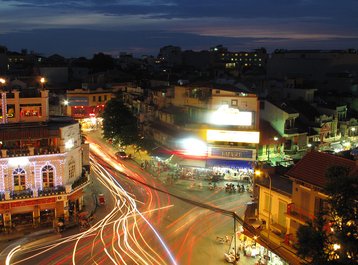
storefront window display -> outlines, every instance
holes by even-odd
[[[28,212],[24,213],[12,214],[11,218],[12,224],[12,225],[15,229],[18,226],[33,224],[33,213],[31,212]]]

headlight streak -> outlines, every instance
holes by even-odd
[[[169,249],[165,244],[156,230],[137,208],[137,202],[144,204],[133,198],[134,194],[129,194],[111,174],[91,156],[91,165],[99,180],[109,191],[114,200],[115,208],[101,220],[97,222],[87,230],[72,236],[59,239],[52,243],[45,246],[37,245],[26,247],[26,252],[22,247],[22,253],[39,250],[42,251],[11,264],[17,264],[43,254],[48,251],[66,243],[75,242],[72,253],[72,264],[80,263],[76,261],[80,258],[82,263],[85,261],[79,256],[82,252],[83,255],[90,254],[90,259],[85,259],[93,264],[98,264],[99,257],[103,255],[114,264],[168,264],[150,245],[153,245],[153,237],[150,238],[150,244],[145,240],[145,236],[141,232],[139,225],[143,221],[146,226],[143,231],[149,232],[153,232],[171,261],[170,264],[177,264]],[[89,239],[92,238],[90,245],[92,251],[84,252],[85,248],[79,249],[83,239]],[[144,213],[149,214],[158,209],[153,209]],[[112,235],[111,242],[108,244],[108,236]],[[59,256],[59,260],[67,257]],[[173,205],[165,207],[159,208],[164,209]],[[102,245],[102,249],[99,245]]]
[[[130,237],[132,241],[136,244],[139,250],[145,255],[146,251],[145,253],[144,249],[139,246],[140,245],[135,238],[136,237],[132,237],[130,233],[125,233],[124,236],[124,241],[126,245],[126,249],[127,247],[132,253],[132,249],[128,244],[128,236]],[[122,229],[125,231],[127,231],[127,219],[131,216],[135,219],[136,219],[136,215],[130,214],[130,212],[127,212],[126,216],[127,218],[126,219],[122,224]],[[129,205],[132,206],[133,209],[135,209],[135,212],[139,213],[139,212],[136,207],[135,201],[133,198],[129,197],[127,197],[130,203]],[[123,190],[122,186],[119,184],[117,180],[112,178],[112,181],[116,183],[117,184],[116,187],[120,187]],[[137,228],[137,221],[135,220],[133,228],[133,231],[140,231],[134,229]],[[143,241],[148,247],[152,250],[146,242],[147,241]],[[158,254],[156,258],[158,258],[164,262],[160,257]]]
[[[19,246],[14,247],[8,254],[6,258],[5,263],[6,265],[10,265],[10,262],[12,257],[17,251],[21,250],[21,245],[17,245]]]

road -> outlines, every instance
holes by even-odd
[[[246,202],[251,200],[249,193],[235,193],[229,194],[222,190],[213,191],[208,189],[207,183],[203,182],[203,187],[193,187],[190,180],[181,180],[170,186],[164,185],[136,164],[129,161],[119,161],[113,156],[113,152],[95,138],[87,136],[87,140],[91,142],[91,152],[92,174],[96,176],[95,185],[102,185],[108,189],[106,196],[108,202],[107,209],[98,215],[93,225],[89,230],[65,233],[61,239],[50,242],[43,242],[39,245],[29,245],[14,254],[12,261],[16,260],[18,264],[99,264],[107,263],[126,264],[226,264],[223,254],[230,248],[229,243],[219,243],[215,236],[233,235],[234,221],[231,217],[200,207],[200,203],[227,210],[236,212],[239,216],[243,215]]]

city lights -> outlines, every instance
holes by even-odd
[[[210,114],[209,113],[208,123],[218,125],[227,125],[246,126],[251,126],[252,124],[252,112],[242,111],[238,109],[231,108],[230,109],[228,105],[221,105],[218,109]]]
[[[186,138],[188,139],[183,139],[181,142],[181,146],[183,149],[182,153],[184,154],[182,155],[193,156],[206,156],[207,154],[207,145],[203,141],[193,138]]]
[[[249,131],[235,131],[215,130],[207,130],[207,140],[210,141],[218,141],[231,142],[252,143],[259,143],[260,133],[261,132]]]

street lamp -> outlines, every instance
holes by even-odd
[[[270,242],[270,234],[271,228],[270,230],[271,220],[271,212],[272,200],[271,196],[272,186],[272,181],[271,177],[268,173],[264,172],[260,171],[262,170],[255,170],[255,176],[259,177],[264,173],[264,177],[267,177],[269,180],[269,207],[268,224],[268,242]]]
[[[40,79],[41,87],[42,91],[44,89],[44,85],[46,81],[44,77],[41,77]]]

